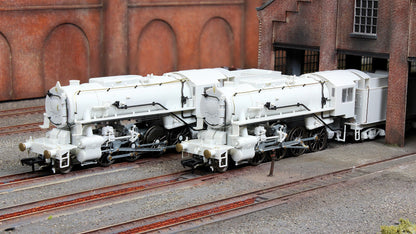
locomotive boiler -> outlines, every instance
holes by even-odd
[[[144,77],[135,75],[91,78],[88,83],[81,84],[76,80],[70,81],[69,86],[61,86],[59,82],[46,94],[44,121],[43,128],[49,128],[50,123],[55,127],[46,133],[45,137],[30,139],[18,145],[21,151],[26,151],[32,156],[21,160],[22,164],[31,165],[33,169],[35,164],[45,167],[51,167],[53,172],[68,173],[75,164],[85,165],[95,163],[105,166],[110,165],[116,158],[123,158],[131,161],[135,160],[145,153],[162,153],[191,135],[189,127],[196,125],[197,117],[201,115],[195,105],[201,101],[203,91],[207,88],[217,86],[229,75],[231,71],[219,69],[210,69],[190,70],[166,73],[161,76],[148,75]]]
[[[345,141],[350,134],[355,140],[372,139],[379,135],[384,135],[384,129],[377,127],[385,122],[386,114],[387,82],[388,76],[387,72],[366,73],[356,70],[335,70],[305,74],[301,76],[288,76],[272,74],[259,75],[254,79],[236,80],[225,82],[222,87],[212,87],[205,90],[199,104],[201,117],[207,126],[206,130],[199,132],[197,139],[190,139],[177,144],[176,148],[178,152],[182,152],[182,165],[194,168],[200,166],[209,166],[213,170],[222,172],[226,170],[230,163],[237,165],[247,162],[256,165],[264,161],[267,156],[274,152],[280,159],[288,153],[295,156],[303,154],[306,150],[317,151],[326,148],[328,139],[334,138],[339,141]]]

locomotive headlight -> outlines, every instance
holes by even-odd
[[[24,143],[20,143],[19,146],[20,151],[22,151],[22,152],[26,150],[27,148],[27,147]]]

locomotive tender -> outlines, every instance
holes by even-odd
[[[207,126],[206,130],[198,131],[198,138],[183,141],[176,146],[177,151],[182,153],[182,165],[194,168],[200,166],[209,166],[213,170],[221,172],[226,170],[231,163],[238,165],[246,162],[256,165],[265,160],[266,156],[275,151],[277,158],[282,158],[287,153],[297,156],[305,152],[305,150],[316,151],[326,148],[328,139],[334,138],[338,141],[345,141],[348,135],[352,135],[353,139],[358,140],[372,139],[379,135],[383,136],[386,132],[378,126],[386,121],[387,84],[388,72],[365,73],[357,70],[333,70],[306,74],[296,77],[273,73],[267,74],[259,74],[253,79],[229,79],[225,81],[222,87],[212,87],[205,90],[199,104],[200,116]],[[238,75],[243,76],[250,70],[240,70]]]
[[[175,148],[176,144],[190,135],[189,125],[196,125],[197,117],[201,116],[196,105],[200,100],[205,89],[218,86],[231,72],[225,69],[211,69],[189,70],[166,73],[161,76],[149,75],[145,77],[134,75],[92,78],[86,83],[82,84],[77,80],[70,81],[70,85],[62,87],[58,81],[56,86],[50,89],[46,95],[44,121],[42,128],[49,128],[50,122],[56,127],[48,131],[45,136],[37,139],[31,139],[19,144],[20,151],[27,151],[32,157],[21,159],[22,164],[31,165],[33,170],[35,164],[44,167],[51,167],[53,172],[68,173],[75,164],[85,165],[95,163],[105,166],[110,165],[116,158],[124,158],[132,161],[138,159],[141,154],[150,152],[161,153],[170,148]],[[201,129],[203,124],[201,121],[197,127]]]

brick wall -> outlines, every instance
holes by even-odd
[[[85,83],[90,77],[125,74],[140,74],[144,75],[148,73],[161,74],[168,71],[184,69],[220,66],[257,67],[258,24],[255,8],[261,4],[261,0],[200,1],[178,0],[67,0],[63,1],[47,0],[6,0],[0,2],[0,101],[40,97],[59,80],[65,86],[70,79],[78,79]]]
[[[273,69],[274,62],[273,51],[273,43],[289,44],[292,48],[309,46],[320,48],[320,70],[335,69],[337,64],[336,56],[338,52],[349,55],[370,56],[379,59],[389,58],[389,74],[388,107],[386,137],[386,142],[403,146],[405,137],[406,99],[408,76],[408,58],[416,58],[416,42],[414,38],[416,34],[416,0],[382,0],[378,0],[377,32],[376,36],[365,37],[353,35],[354,19],[354,0],[274,0],[257,9],[260,23],[259,59],[258,63],[260,68]]]

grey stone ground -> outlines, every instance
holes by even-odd
[[[282,205],[229,220],[203,226],[183,232],[200,233],[379,233],[381,225],[394,225],[401,217],[416,222],[416,162],[394,168],[379,175],[333,188],[317,191],[309,196],[296,199]],[[355,144],[343,144],[331,142],[327,150],[303,155],[296,158],[288,158],[275,163],[275,177],[267,177],[271,163],[266,163],[256,167],[250,167],[249,173],[233,178],[211,182],[196,186],[178,189],[162,193],[145,195],[86,209],[82,212],[59,214],[45,214],[45,218],[32,223],[22,223],[16,226],[15,233],[43,232],[54,233],[73,233],[153,214],[229,196],[236,193],[242,193],[264,187],[288,182],[381,159],[416,151],[416,136],[414,132],[406,139],[407,145],[403,148],[384,145],[383,139]],[[35,197],[39,199],[61,194],[72,193],[100,186],[119,183],[183,170],[178,160],[172,160],[127,171],[110,172],[89,177],[76,178],[61,183],[40,187],[36,187],[14,194],[0,193],[1,207],[6,207],[22,200]],[[25,155],[18,151],[17,144],[30,136],[39,137],[44,133],[38,132],[1,137],[0,146],[0,175],[12,174],[20,172],[30,171],[30,168],[20,166],[19,159]],[[0,223],[0,231],[6,228]],[[0,108],[4,108],[5,103],[1,103]]]
[[[317,191],[312,195],[305,198],[300,198],[282,205],[228,220],[207,225],[183,232],[198,233],[379,233],[382,225],[395,225],[401,217],[416,223],[416,162],[409,164],[394,168],[377,176],[373,176],[355,183],[350,183],[334,188]],[[355,165],[368,162],[374,159],[388,157],[416,151],[416,137],[414,133],[407,140],[406,147],[402,148],[386,146],[382,140],[354,144],[331,146],[328,150],[317,153],[303,155],[298,169],[308,175],[308,170],[316,170],[320,172],[324,172],[325,165],[333,168],[340,164],[347,165],[351,163]],[[285,159],[275,167],[277,171],[281,170],[286,171],[285,160],[298,160],[296,159]],[[284,180],[294,175],[286,174]],[[307,162],[311,162],[306,164],[309,168],[302,167]],[[278,172],[278,176],[285,172]]]

